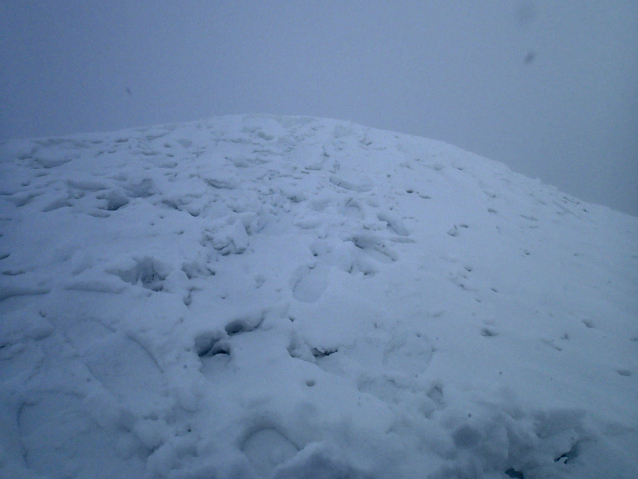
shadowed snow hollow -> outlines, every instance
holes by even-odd
[[[638,219],[580,201],[496,163],[442,143],[325,119],[260,116],[231,116],[193,123],[61,138],[12,141],[0,145],[0,475],[4,478],[214,478],[218,479],[369,478],[638,478]]]

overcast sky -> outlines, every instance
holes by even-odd
[[[297,0],[293,1],[257,0],[0,0],[0,139],[56,135],[198,119],[230,113],[264,113],[324,116],[442,140],[507,164],[515,171],[540,179],[578,197],[638,216],[638,3],[634,0],[431,0]]]

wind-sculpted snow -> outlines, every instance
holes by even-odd
[[[444,144],[332,120],[262,116],[233,116],[192,123],[63,138],[11,141],[0,146],[0,476],[4,478],[362,479],[393,478],[638,478],[638,219],[574,199],[498,164]]]

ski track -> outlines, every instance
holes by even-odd
[[[0,476],[26,478],[386,478],[587,478],[636,476],[638,451],[638,322],[638,219],[578,200],[493,162],[445,144],[333,120],[247,115],[109,133],[5,142],[0,148]]]

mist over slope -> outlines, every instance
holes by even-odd
[[[632,477],[638,474],[638,219],[584,202],[510,171],[507,167],[443,143],[326,119],[246,115],[107,133],[5,142],[0,152],[0,476],[22,478],[560,478]]]

